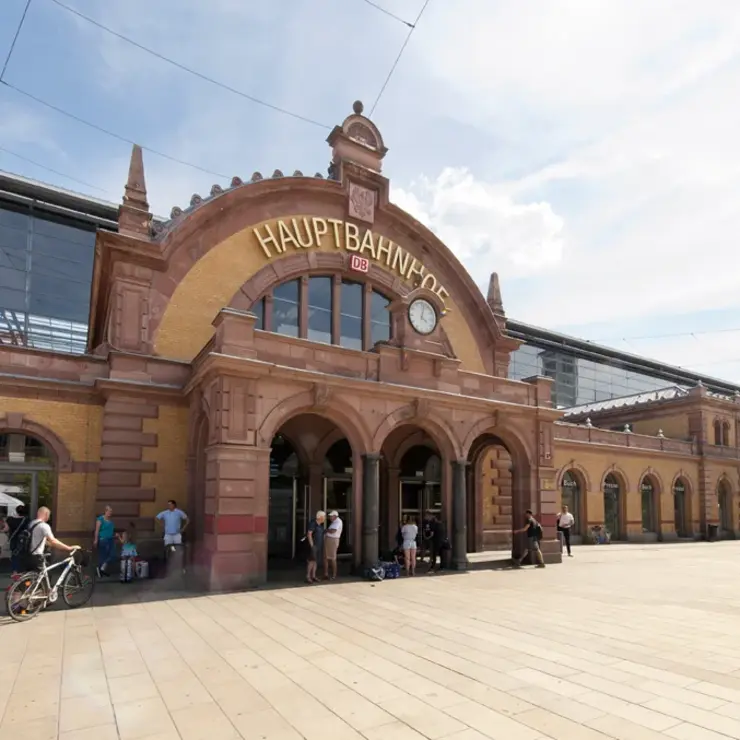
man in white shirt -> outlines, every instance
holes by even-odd
[[[182,534],[189,524],[189,520],[186,514],[178,508],[175,500],[169,500],[167,503],[167,509],[159,513],[156,517],[157,520],[163,522],[164,528],[164,546],[178,545],[182,545]]]
[[[43,506],[38,509],[36,520],[30,523],[28,527],[29,540],[28,551],[30,569],[40,571],[44,564],[44,555],[47,544],[51,547],[70,553],[80,548],[76,546],[69,546],[55,538],[48,522],[51,513],[49,508]]]
[[[324,537],[324,579],[335,580],[337,573],[337,553],[343,527],[343,521],[339,518],[337,510],[329,512],[329,522]]]
[[[571,548],[571,531],[575,521],[573,514],[570,513],[567,505],[563,505],[562,510],[557,519],[557,530],[561,533],[566,546],[568,557],[572,557]]]

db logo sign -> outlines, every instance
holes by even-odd
[[[365,258],[358,255],[351,255],[349,266],[351,270],[364,273],[368,273],[369,269],[369,260]]]

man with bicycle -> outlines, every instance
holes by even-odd
[[[38,510],[36,519],[28,525],[28,535],[27,566],[28,570],[40,572],[44,566],[44,555],[46,546],[68,553],[76,551],[80,547],[67,545],[54,537],[51,527],[48,523],[51,513],[48,507],[42,506]]]

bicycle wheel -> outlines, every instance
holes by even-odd
[[[40,574],[31,572],[24,574],[6,590],[6,604],[8,615],[14,620],[20,622],[29,620],[36,616],[45,606],[48,598],[46,584]]]
[[[82,606],[87,603],[90,599],[94,590],[95,580],[91,574],[85,571],[78,566],[71,569],[65,578],[62,588],[62,597],[65,604],[70,608],[77,608]]]

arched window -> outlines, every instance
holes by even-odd
[[[724,478],[718,482],[717,488],[719,523],[720,529],[725,532],[731,532],[734,530],[733,521],[732,489],[730,483]]]
[[[250,309],[257,317],[256,328],[289,336],[359,350],[370,350],[379,342],[391,339],[391,317],[388,308],[391,300],[369,284],[345,279],[338,275],[319,275],[285,282],[275,287],[272,291],[255,302]]]
[[[731,426],[727,420],[722,423],[722,444],[725,446],[730,446],[731,444],[730,436]]]
[[[605,477],[603,486],[604,506],[604,521],[605,527],[610,534],[612,539],[616,540],[620,539],[622,532],[622,497],[623,493],[619,478],[614,473],[610,473]]]
[[[653,480],[650,476],[645,476],[642,480],[640,486],[642,517],[642,529],[643,533],[653,533],[657,531],[656,520],[656,487]]]
[[[687,485],[684,479],[678,477],[673,486],[674,508],[674,521],[676,532],[679,537],[687,537],[689,532],[689,514],[687,496]]]
[[[575,523],[572,530],[573,535],[581,535],[580,510],[580,505],[582,493],[578,475],[575,471],[567,471],[562,475],[561,488],[561,504],[568,507],[569,511],[575,517]]]
[[[718,446],[722,445],[722,426],[720,420],[715,420],[713,425],[714,431],[714,445]]]

